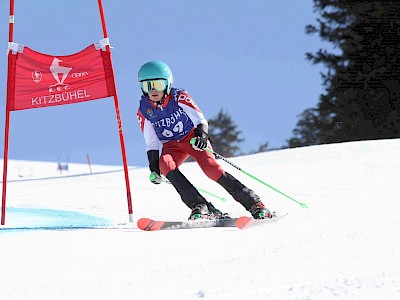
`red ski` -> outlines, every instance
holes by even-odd
[[[205,219],[185,221],[158,221],[147,218],[142,218],[137,221],[137,227],[142,230],[147,231],[167,230],[182,229],[206,228],[221,227],[236,227],[236,222],[239,218],[221,219],[209,220]]]
[[[196,220],[180,221],[161,221],[155,220],[148,218],[142,218],[137,221],[137,227],[142,230],[147,231],[169,230],[184,229],[206,228],[225,227],[236,227],[240,229],[244,229],[248,228],[252,226],[262,225],[278,221],[282,218],[287,215],[287,213],[282,215],[274,217],[270,219],[258,219],[256,220],[250,217],[244,216],[238,218],[222,219],[209,220],[205,219]]]
[[[285,214],[284,214],[267,219],[255,219],[251,217],[243,216],[237,219],[236,223],[236,227],[240,229],[246,229],[250,227],[255,226],[263,225],[275,222],[288,215],[288,213],[287,213]]]

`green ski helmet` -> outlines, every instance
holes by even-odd
[[[168,65],[161,61],[150,61],[140,67],[138,74],[138,81],[141,88],[143,92],[145,92],[143,89],[143,82],[146,81],[158,79],[164,79],[166,87],[165,90],[166,94],[169,94],[172,86],[173,81],[173,77],[172,72]]]

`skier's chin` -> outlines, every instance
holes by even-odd
[[[149,95],[150,99],[151,100],[157,102],[162,100],[162,94],[158,93],[156,94],[151,94]]]

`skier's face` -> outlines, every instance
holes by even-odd
[[[154,89],[152,89],[148,94],[149,99],[154,102],[158,102],[162,100],[164,95],[164,91],[160,92],[159,92]]]

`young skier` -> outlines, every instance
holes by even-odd
[[[169,180],[179,194],[182,200],[191,210],[189,220],[200,218],[208,219],[229,217],[223,214],[204,198],[180,171],[179,166],[190,156],[194,158],[207,176],[221,185],[237,201],[256,219],[271,218],[272,214],[264,205],[256,194],[230,174],[224,171],[216,161],[214,156],[204,149],[211,148],[208,138],[208,123],[201,111],[185,90],[172,87],[173,81],[172,72],[168,65],[160,61],[150,61],[142,66],[138,73],[138,81],[143,93],[137,115],[139,124],[144,135],[150,171],[150,181],[156,185],[162,182],[161,173]],[[160,157],[159,153],[159,143],[163,144]],[[189,143],[194,137],[194,144]]]

